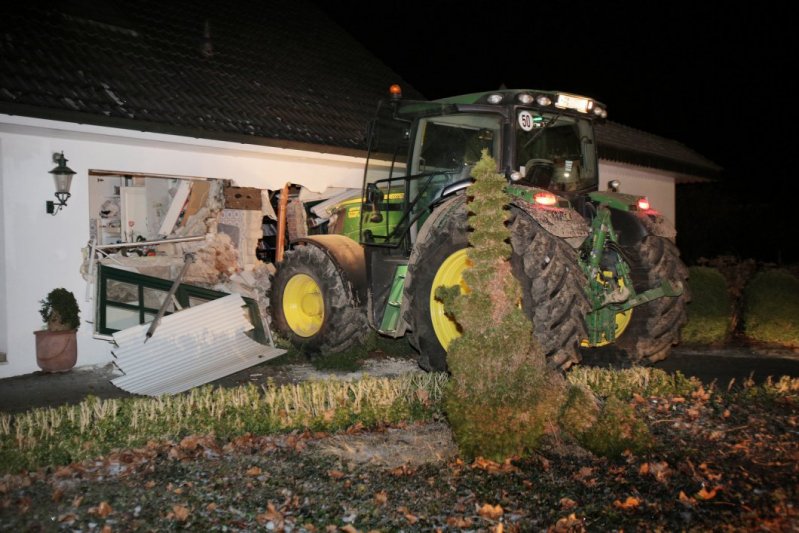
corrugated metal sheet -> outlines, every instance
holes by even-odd
[[[111,381],[115,385],[131,393],[153,396],[178,393],[236,372],[281,355],[286,351],[260,344],[244,334],[254,328],[246,316],[243,299],[237,293],[191,308],[164,317],[152,337],[144,343],[149,324],[132,327],[115,333],[113,338],[118,347],[112,350],[117,366],[126,374]]]

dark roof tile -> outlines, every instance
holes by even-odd
[[[598,141],[598,150],[600,158],[667,170],[703,177],[715,177],[722,170],[720,166],[679,142],[609,121],[596,126],[596,133]]]
[[[208,136],[235,134],[323,144],[345,148],[363,148],[363,130],[377,99],[384,96],[389,85],[403,81],[310,3],[303,0],[271,0],[252,3],[243,11],[240,4],[181,0],[166,3],[147,0],[134,3],[112,0],[99,4],[74,0],[57,3],[58,8],[36,5],[0,9],[0,57],[3,67],[0,77],[0,111],[9,112],[39,108],[39,116],[64,116],[63,112],[76,112],[75,121],[91,122],[93,114],[116,118],[120,127],[137,127],[152,121],[154,131],[164,131],[164,125],[207,132]],[[213,53],[209,58],[201,53],[206,19],[210,24]],[[351,105],[351,93],[368,100],[369,106]],[[406,95],[422,98],[406,83]]]

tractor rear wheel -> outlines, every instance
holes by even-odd
[[[578,265],[576,252],[563,241],[549,234],[524,213],[514,210],[511,232],[513,251],[511,259],[514,274],[522,286],[524,311],[533,321],[535,338],[544,349],[548,360],[552,365],[565,368],[579,360],[578,344],[587,334],[583,318],[589,306],[584,290],[584,276]],[[406,318],[412,330],[409,337],[414,346],[420,353],[419,364],[424,369],[443,371],[447,369],[446,346],[461,334],[458,324],[445,314],[443,304],[435,298],[436,287],[462,284],[462,273],[468,266],[467,212],[464,200],[457,200],[453,204],[442,206],[440,212],[432,214],[427,226],[420,234],[417,248],[411,258],[405,296],[408,303]]]
[[[294,345],[312,354],[337,353],[363,341],[369,332],[365,311],[362,307],[356,305],[341,273],[332,260],[317,246],[301,245],[286,253],[285,259],[280,263],[273,281],[270,303],[276,329]]]
[[[667,238],[650,235],[634,245],[623,247],[624,255],[630,264],[632,282],[637,293],[656,287],[664,280],[668,280],[673,286],[683,286],[683,292],[680,296],[659,298],[634,308],[629,325],[613,346],[623,349],[632,360],[652,363],[665,359],[668,355],[672,346],[680,341],[680,330],[687,321],[686,306],[691,299],[687,283],[688,270],[679,257],[679,252],[675,244]]]

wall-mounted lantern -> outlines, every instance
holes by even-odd
[[[67,160],[62,152],[53,154],[53,162],[57,163],[57,166],[49,172],[54,177],[56,189],[55,195],[59,202],[46,201],[46,212],[53,215],[57,214],[63,207],[67,205],[67,201],[71,195],[69,194],[72,178],[76,173],[66,165]]]

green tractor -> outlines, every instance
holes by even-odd
[[[342,206],[331,234],[308,236],[293,242],[277,269],[272,288],[272,312],[277,329],[294,344],[320,354],[338,352],[362,341],[371,328],[389,337],[408,335],[424,369],[447,370],[446,347],[462,333],[435,295],[437,287],[459,285],[467,291],[461,275],[469,267],[467,205],[471,170],[485,150],[499,163],[498,171],[506,174],[513,271],[522,286],[522,307],[534,323],[534,336],[545,351],[551,365],[563,368],[580,361],[581,352],[611,346],[638,363],[665,359],[686,320],[687,272],[674,243],[675,229],[641,197],[618,193],[618,181],[609,182],[609,191],[598,191],[598,164],[593,122],[607,117],[604,105],[591,99],[565,93],[531,90],[503,90],[428,101],[404,101],[395,85],[391,98],[381,102],[369,130],[369,150],[361,198]]]

